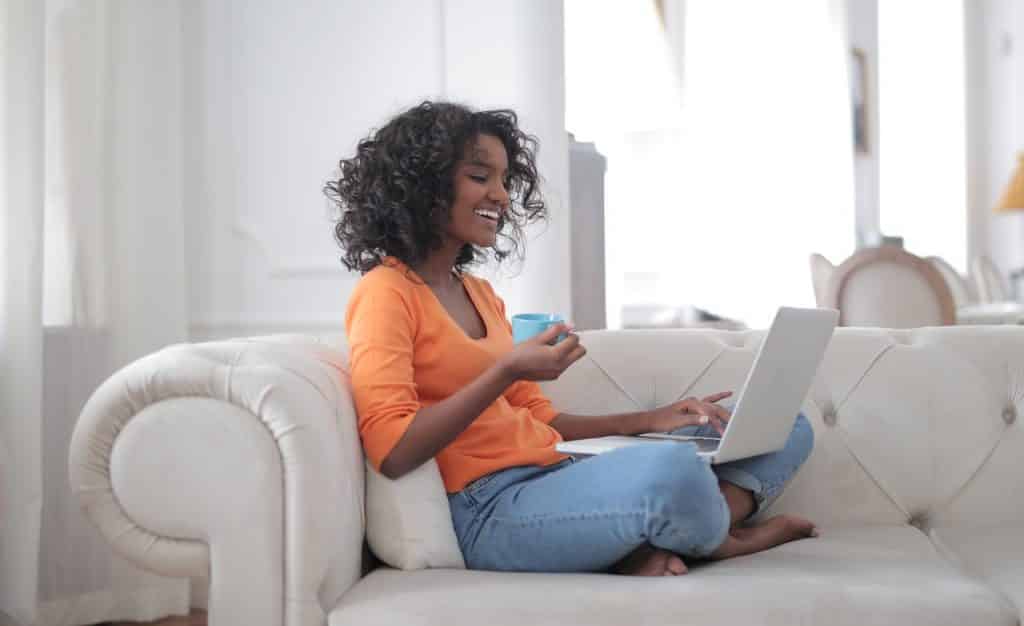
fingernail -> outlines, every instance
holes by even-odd
[[[817,529],[815,528],[816,529],[812,529],[810,534],[811,534],[812,537],[818,537],[819,535],[819,533]]]
[[[699,423],[702,424],[707,424],[709,421],[709,417],[706,415],[702,415],[701,417],[700,415]]]

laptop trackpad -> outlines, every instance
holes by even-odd
[[[713,452],[720,447],[721,439],[719,438],[696,437],[689,441],[691,441],[697,445],[698,452]]]

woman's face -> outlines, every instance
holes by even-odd
[[[448,236],[463,243],[469,243],[488,248],[495,244],[499,220],[509,204],[510,199],[506,187],[508,163],[507,153],[502,142],[495,136],[483,134],[468,144],[465,156],[456,164],[454,176],[454,199],[446,232]]]

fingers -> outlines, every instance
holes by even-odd
[[[723,434],[729,419],[730,415],[728,411],[719,405],[704,400],[700,400],[695,397],[691,397],[684,400],[680,404],[680,409],[686,412],[694,414],[703,418],[693,424],[706,424],[710,423],[719,434]]]
[[[716,404],[711,404],[715,412],[715,417],[716,421],[715,426],[716,430],[718,430],[720,434],[724,434],[725,429],[731,416],[730,412],[726,409]]]
[[[536,335],[533,339],[536,343],[547,344],[553,342],[558,336],[566,331],[566,324],[561,323],[550,326],[540,333]]]
[[[581,345],[577,345],[568,355],[565,360],[565,366],[567,367],[581,358],[586,354],[586,348]]]
[[[551,345],[556,345],[557,338],[564,334],[571,334],[575,327],[571,324],[566,322],[562,322],[548,327],[542,332],[531,339],[537,343]],[[565,342],[558,342],[558,346]]]
[[[560,323],[551,326],[529,340],[541,346],[548,352],[542,358],[551,368],[548,380],[555,378],[570,365],[581,358],[586,354],[586,349],[581,345],[579,336],[573,333],[574,326],[567,323]],[[567,335],[566,339],[556,342],[558,337],[563,334]]]
[[[562,331],[567,333],[567,338],[564,340],[555,344],[554,348],[556,357],[561,360],[567,359],[580,344],[579,336],[568,331],[570,327],[566,327]]]
[[[564,341],[558,343],[554,348],[557,361],[563,369],[567,368],[573,363],[583,357],[586,353],[586,348],[580,344],[579,336],[574,334],[570,334]]]
[[[556,369],[552,370],[547,380],[552,380],[556,379],[570,366],[585,355],[587,351],[585,347],[578,344],[578,337],[571,335],[569,339],[558,344],[559,349],[564,344],[575,338],[576,346],[566,355],[556,360]]]
[[[687,425],[695,426],[699,426],[709,424],[710,418],[706,415],[698,413],[689,413],[690,423]]]
[[[731,391],[724,391],[707,396],[701,401],[708,403],[716,403],[725,398],[729,397],[734,393]]]
[[[690,397],[683,400],[681,404],[685,405],[685,408],[690,412],[696,413],[712,417],[716,415],[716,413],[712,407],[717,406],[695,397]]]

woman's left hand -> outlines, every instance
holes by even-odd
[[[725,391],[708,396],[702,399],[691,397],[683,400],[654,410],[646,414],[645,432],[669,432],[685,426],[706,424],[710,423],[719,434],[723,434],[726,426],[731,415],[728,410],[716,404],[719,401],[731,396],[732,391]]]

